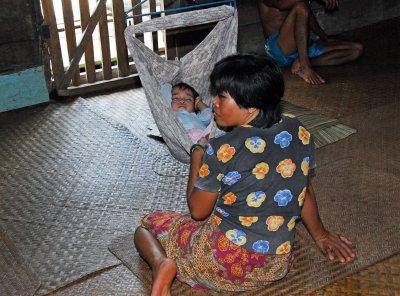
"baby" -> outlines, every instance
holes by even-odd
[[[189,136],[194,143],[198,142],[203,137],[207,136],[210,132],[211,129],[212,111],[203,101],[195,89],[186,83],[181,82],[171,87],[171,107],[182,124],[184,128],[188,131]]]

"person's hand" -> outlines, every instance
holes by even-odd
[[[204,147],[205,147],[208,141],[208,134],[207,136],[200,138],[197,142],[197,144],[199,144],[203,146]]]
[[[355,257],[355,253],[353,251],[353,244],[350,240],[343,236],[339,234],[328,231],[327,230],[324,234],[314,240],[323,253],[325,253],[330,261],[338,261],[342,263],[347,263],[353,261]]]
[[[332,11],[336,8],[338,8],[339,2],[338,4],[338,0],[322,0],[324,1],[326,10],[331,11]]]
[[[202,98],[199,96],[195,98],[194,103],[195,110],[199,110],[199,103],[203,102],[202,101]]]
[[[202,158],[204,154],[206,148],[205,148],[208,141],[209,140],[205,137],[201,137],[194,145],[193,144],[190,150],[191,160],[192,158],[193,160],[193,155],[197,155],[194,158],[195,158],[200,161]]]
[[[203,99],[199,96],[195,98],[195,102],[194,106],[196,111],[201,111],[208,107],[202,100]]]

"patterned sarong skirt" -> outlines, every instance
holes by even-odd
[[[204,221],[196,221],[191,219],[190,215],[173,212],[153,212],[142,219],[142,226],[151,232],[162,245],[168,257],[175,261],[178,268],[177,279],[190,285],[195,289],[208,289],[216,291],[242,291],[264,287],[270,282],[281,279],[287,274],[291,261],[291,254],[282,255],[260,254],[240,247],[232,243],[219,229],[213,215]]]

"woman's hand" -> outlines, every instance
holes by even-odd
[[[331,261],[338,261],[342,263],[347,263],[353,261],[355,257],[355,253],[353,251],[353,245],[351,241],[345,237],[339,234],[330,231],[326,231],[320,236],[314,239],[316,243],[323,253],[327,255],[328,259]]]
[[[318,209],[313,188],[310,181],[307,187],[305,199],[301,214],[303,221],[309,232],[320,249],[327,255],[329,260],[334,261],[338,261],[343,263],[352,261],[355,257],[353,250],[353,243],[344,236],[326,230],[319,215]]]

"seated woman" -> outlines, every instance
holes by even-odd
[[[283,75],[279,68],[265,56],[244,54],[227,57],[216,64],[211,76],[211,91],[215,96],[213,100],[214,117],[217,125],[229,129],[225,135],[211,139],[205,148],[196,143],[191,150],[191,164],[187,190],[187,201],[190,214],[170,212],[154,212],[142,218],[142,225],[136,229],[134,241],[136,248],[153,270],[152,295],[169,295],[171,285],[175,277],[196,289],[208,289],[216,291],[240,291],[260,288],[284,277],[288,272],[293,260],[292,254],[295,226],[302,219],[316,244],[332,261],[349,262],[355,258],[351,242],[343,236],[326,230],[320,218],[312,185],[310,169],[314,166],[314,147],[313,138],[298,119],[282,116],[280,104],[284,91]]]
[[[207,137],[211,130],[212,110],[203,101],[195,89],[189,85],[183,82],[181,82],[172,86],[168,82],[162,86],[161,93],[165,100],[171,104],[171,107],[187,132],[193,143],[195,143],[203,137]]]

